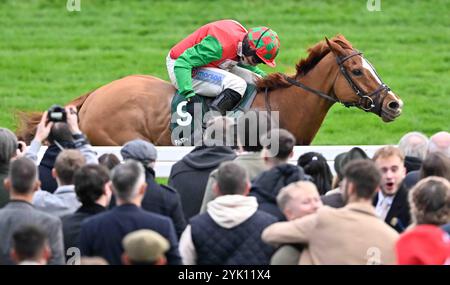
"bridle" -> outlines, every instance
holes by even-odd
[[[344,77],[359,98],[358,102],[343,102],[336,98],[322,92],[318,90],[311,88],[296,80],[285,75],[284,76],[285,80],[291,84],[298,87],[315,94],[325,99],[334,103],[338,103],[342,104],[346,107],[358,107],[362,109],[367,112],[372,111],[377,114],[381,116],[382,106],[382,102],[377,101],[374,97],[379,95],[382,92],[387,92],[391,90],[386,84],[381,81],[381,79],[372,66],[371,67],[380,81],[381,83],[377,89],[372,92],[368,94],[361,89],[353,80],[344,66],[344,62],[353,57],[360,55],[362,58],[362,53],[354,49],[351,54],[341,57],[337,56],[336,61],[339,67],[340,72]],[[366,61],[370,66],[370,64],[366,59]]]

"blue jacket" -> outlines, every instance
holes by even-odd
[[[168,264],[182,264],[178,249],[178,242],[173,223],[170,218],[154,213],[148,212],[140,208],[133,204],[126,204],[113,208],[113,209],[89,218],[82,223],[80,235],[80,248],[82,256],[100,256],[106,259],[112,265],[116,265],[121,264],[121,256],[123,252],[122,240],[128,233],[142,229],[148,229],[156,231],[166,238],[170,244],[170,248],[166,255]]]

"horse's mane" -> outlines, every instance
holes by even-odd
[[[318,64],[322,58],[326,56],[330,51],[330,50],[325,40],[323,40],[315,45],[307,49],[308,53],[308,57],[300,60],[300,62],[296,66],[296,73],[295,77],[300,76],[304,76]],[[292,85],[285,80],[285,75],[278,72],[270,74],[264,78],[260,79],[257,83],[257,87],[258,91],[264,90],[266,87],[270,90],[278,88],[286,88]],[[339,34],[328,41],[333,42],[345,49],[352,49],[352,45],[344,36]]]

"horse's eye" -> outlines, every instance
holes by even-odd
[[[359,76],[363,74],[362,73],[360,69],[356,69],[352,70],[352,72],[355,76]]]

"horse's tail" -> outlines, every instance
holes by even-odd
[[[18,118],[18,127],[16,133],[19,140],[24,140],[28,145],[34,137],[37,127],[41,119],[43,112],[26,112],[20,111],[15,114]],[[94,90],[93,90],[71,101],[66,105],[73,105],[79,110],[82,106],[85,101],[88,97]]]

